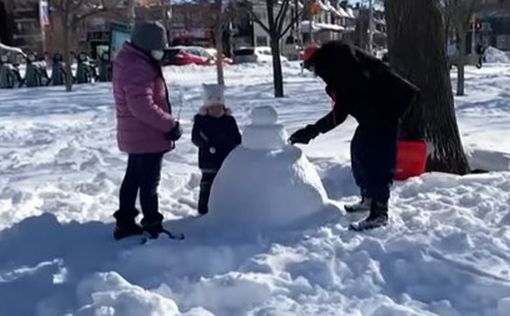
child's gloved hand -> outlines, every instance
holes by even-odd
[[[215,154],[216,152],[216,148],[215,147],[211,147],[210,146],[209,151],[211,154]]]
[[[183,130],[179,122],[180,121],[176,121],[174,126],[167,135],[168,139],[174,141],[176,141],[181,138],[182,134],[183,134]]]
[[[311,140],[319,135],[319,131],[317,129],[314,125],[307,125],[306,127],[299,130],[294,133],[290,136],[289,141],[292,145],[297,143],[302,144],[308,144]]]

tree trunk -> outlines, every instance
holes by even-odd
[[[304,31],[304,39],[303,43],[305,46],[309,45],[313,43],[313,39],[312,26],[313,16],[311,10],[312,0],[305,0],[303,9],[304,11],[303,16],[303,20],[308,21],[310,24],[308,28],[308,30]],[[298,27],[299,29],[299,24]]]
[[[217,54],[216,58],[217,78],[217,83],[223,85],[225,84],[224,76],[223,57],[224,50],[223,49],[223,25],[222,0],[215,0],[216,7],[217,13],[217,18],[215,28],[215,43]]]
[[[223,51],[223,30],[221,29],[216,31],[216,38],[215,36],[216,44],[217,56],[216,60],[217,76],[217,83],[223,85],[225,84],[224,73]]]
[[[267,7],[267,11],[268,23],[270,34],[270,43],[272,55],[273,74],[274,92],[276,98],[284,97],[283,76],[280,54],[280,43],[279,32],[278,32],[274,14],[274,4],[273,0],[266,0]]]
[[[70,56],[70,36],[68,19],[68,15],[66,12],[62,14],[61,19],[63,27],[64,45],[64,57],[66,77],[65,80],[66,91],[71,93],[73,84],[72,63],[73,61]]]
[[[283,74],[280,55],[280,42],[277,35],[271,37],[271,48],[272,52],[273,72],[273,76],[275,96],[276,98],[284,97],[284,93]]]
[[[457,96],[462,96],[466,93],[464,91],[465,83],[465,72],[466,50],[466,35],[467,33],[464,28],[459,26],[457,33],[459,37],[458,41],[459,45],[459,53],[457,65],[458,74],[457,81]]]
[[[429,157],[427,169],[431,171],[439,171],[460,174],[467,174],[470,170],[462,145],[455,116],[454,103],[449,72],[447,64],[445,33],[441,13],[439,9],[439,0],[385,0],[386,17],[388,30],[389,55],[392,66],[402,75],[417,85],[421,89],[420,98],[405,117],[402,125],[401,134],[402,138],[416,139],[421,137],[433,145],[433,152]]]
[[[136,16],[135,9],[135,4],[136,6],[135,0],[129,0],[127,6],[127,10],[126,10],[129,23],[132,27],[135,23]]]

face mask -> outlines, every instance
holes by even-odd
[[[155,60],[160,61],[163,59],[164,55],[164,51],[162,50],[153,50],[152,52],[151,50],[151,55]]]

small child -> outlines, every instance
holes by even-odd
[[[192,132],[192,141],[199,149],[199,167],[202,172],[198,208],[199,214],[203,215],[208,213],[208,201],[212,184],[224,160],[235,147],[241,143],[241,136],[236,122],[229,109],[225,107],[224,94],[224,86],[215,84],[209,85],[203,84],[204,103],[199,112],[195,117]]]

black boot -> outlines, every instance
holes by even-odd
[[[373,200],[371,204],[370,213],[368,217],[362,221],[356,224],[351,224],[350,227],[351,230],[359,231],[368,230],[380,227],[386,226],[388,223],[388,204],[384,202],[380,202]]]
[[[142,225],[144,233],[151,239],[156,239],[158,238],[160,233],[162,233],[164,229],[163,229],[161,220],[156,221],[147,223],[143,219],[142,221]]]
[[[116,219],[116,226],[113,235],[114,239],[119,240],[130,236],[143,234],[143,230],[142,227],[136,224],[135,219],[139,212],[136,210],[129,212],[124,212],[118,211],[113,214]]]
[[[344,206],[345,211],[348,213],[355,213],[366,212],[370,211],[372,202],[372,199],[364,196],[363,195],[361,201],[355,204],[347,205]]]

